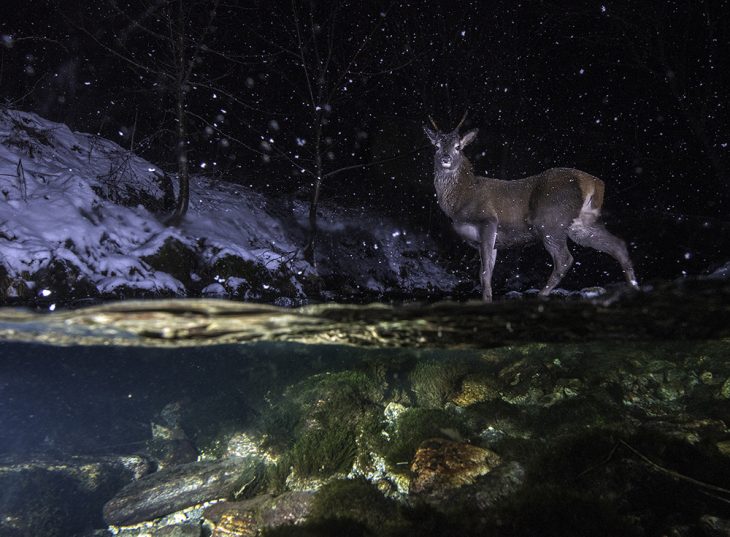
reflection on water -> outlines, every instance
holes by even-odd
[[[397,308],[321,307],[301,312],[207,302],[117,305],[50,316],[8,311],[0,314],[0,457],[0,536],[145,535],[570,535],[722,535],[730,526],[730,350],[726,321],[708,325],[682,315],[651,321],[645,308],[631,300],[605,303],[528,302],[489,307],[462,305]],[[469,337],[478,321],[500,333]],[[666,340],[666,329],[682,324],[683,331]],[[631,323],[631,315],[643,315],[646,322]],[[561,335],[544,337],[561,323]],[[674,311],[694,307],[688,299]],[[311,343],[334,340],[348,345]],[[719,300],[714,313],[728,306]]]

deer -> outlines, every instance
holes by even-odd
[[[478,129],[470,130],[461,136],[459,131],[466,118],[466,113],[452,132],[441,132],[433,119],[429,117],[433,130],[424,124],[425,134],[435,148],[434,171],[434,183],[438,205],[450,219],[456,234],[480,252],[480,280],[483,302],[492,302],[492,277],[498,249],[519,246],[541,241],[552,259],[552,271],[545,286],[538,292],[541,297],[547,297],[561,281],[574,262],[566,239],[608,254],[617,260],[629,285],[638,289],[638,282],[624,241],[608,231],[600,219],[605,189],[604,181],[585,172],[570,168],[550,168],[536,175],[514,180],[506,180],[476,176],[471,163],[463,151],[477,137]]]

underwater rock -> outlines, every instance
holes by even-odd
[[[720,397],[724,399],[730,399],[730,378],[729,378],[725,380],[720,389]]]
[[[118,537],[168,537],[172,536],[191,537],[200,537],[202,532],[202,518],[204,510],[215,504],[225,500],[214,500],[182,509],[155,519],[127,526],[113,526],[108,528],[109,534]],[[205,537],[210,537],[209,533],[205,533]]]
[[[146,533],[150,537],[200,537],[201,533],[201,528],[199,525],[187,524],[176,524],[159,528]]]
[[[501,396],[494,380],[491,376],[470,374],[463,379],[459,391],[451,398],[451,402],[462,407],[466,407],[476,403],[497,399]]]
[[[407,411],[408,407],[400,403],[394,402],[389,402],[386,406],[383,413],[386,421],[389,425],[394,425],[397,421],[400,415]]]
[[[309,514],[315,493],[310,491],[289,491],[275,497],[267,496],[259,496],[248,500],[237,502],[221,502],[210,507],[204,511],[205,525],[211,533],[211,537],[252,537],[259,534],[262,529],[301,523]]]
[[[442,408],[458,388],[459,382],[466,372],[463,364],[457,361],[437,360],[426,360],[418,362],[410,374],[410,378],[412,389],[416,397],[416,401],[419,406],[427,408]]]
[[[404,498],[408,495],[410,487],[410,476],[389,465],[383,456],[376,453],[369,453],[365,456],[362,456],[357,458],[352,470],[348,475],[348,479],[356,479],[361,478],[371,483],[385,496],[391,498]]]
[[[103,512],[104,518],[110,525],[123,526],[154,519],[181,509],[207,501],[231,496],[244,485],[256,479],[259,461],[252,459],[239,459],[235,458],[216,462],[196,462],[168,468],[147,476],[126,486],[104,506]]]
[[[620,384],[623,391],[623,404],[641,409],[649,416],[660,416],[681,410],[684,400],[700,382],[697,376],[685,370],[676,364],[663,360],[653,360],[647,364],[639,371],[633,373],[627,371],[623,372]]]
[[[227,441],[225,455],[227,457],[256,457],[268,464],[272,464],[276,462],[276,457],[264,449],[262,440],[256,438],[245,432],[236,432]]]
[[[700,518],[700,527],[703,533],[707,537],[727,537],[730,533],[730,519],[725,519],[709,515],[705,515]]]
[[[521,464],[515,461],[512,461],[498,466],[481,480],[475,487],[475,491],[469,491],[469,495],[474,497],[474,502],[481,510],[494,509],[499,501],[516,493],[524,484],[526,477],[526,470]]]
[[[42,456],[26,457],[10,456],[0,458],[0,515],[0,535],[11,537],[22,536],[65,537],[69,535],[79,535],[88,528],[104,526],[100,515],[103,504],[114,492],[133,479],[138,479],[150,470],[150,462],[141,456],[72,456],[61,458]]]
[[[727,441],[721,441],[716,443],[716,446],[720,454],[721,454],[727,457],[730,457],[730,440],[725,440]]]
[[[543,398],[554,392],[553,380],[546,366],[542,361],[531,358],[527,358],[511,363],[499,371],[497,378],[502,385],[501,398],[505,401],[517,405],[540,405],[550,401]]]
[[[468,444],[442,439],[431,439],[422,443],[415,455],[410,468],[414,474],[410,490],[414,493],[427,493],[440,490],[457,488],[473,482],[475,478],[488,473],[494,468],[501,463],[501,457],[492,451]]]
[[[152,439],[148,443],[148,450],[157,460],[159,469],[171,466],[192,462],[197,460],[198,453],[193,444],[181,426],[182,402],[176,401],[165,406],[155,420],[151,424]]]

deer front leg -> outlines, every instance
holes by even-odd
[[[496,259],[496,251],[495,246],[497,227],[496,221],[489,221],[482,224],[479,228],[479,249],[481,264],[480,281],[482,289],[482,298],[484,302],[492,302],[492,288],[491,283],[493,270]]]

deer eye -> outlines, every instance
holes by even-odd
[[[461,148],[460,144],[456,144],[454,147],[454,148],[456,151],[460,151]]]

